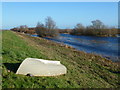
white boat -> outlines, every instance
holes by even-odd
[[[61,61],[53,61],[40,59],[32,58],[26,58],[21,64],[18,69],[16,73],[17,74],[29,75],[36,76],[53,76],[62,75],[67,73],[67,68],[63,65],[59,62]]]

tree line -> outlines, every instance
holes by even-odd
[[[97,20],[91,21],[92,25],[88,26],[85,27],[84,25],[80,23],[76,24],[74,28],[72,29],[58,29],[55,22],[51,17],[48,17],[45,19],[45,23],[44,24],[40,22],[38,22],[35,28],[28,28],[28,26],[26,25],[22,25],[18,27],[11,29],[11,30],[19,32],[27,33],[32,34],[36,34],[40,36],[41,37],[54,37],[58,35],[60,34],[58,33],[67,33],[73,35],[83,35],[98,36],[116,36],[117,33],[118,35],[118,29],[114,28],[116,27],[111,27],[111,28],[105,25],[104,24],[104,23],[99,20]]]
[[[75,35],[84,35],[97,36],[116,36],[117,33],[118,35],[118,29],[117,29],[114,27],[107,27],[107,26],[103,24],[104,23],[99,20],[98,20],[91,21],[92,25],[88,26],[84,27],[86,26],[84,26],[80,23],[78,23],[70,33],[70,34]]]

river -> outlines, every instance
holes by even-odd
[[[88,36],[79,36],[67,34],[61,34],[57,37],[51,38],[44,38],[50,40],[51,40],[55,42],[62,43],[73,47],[77,49],[78,50],[83,51],[88,53],[92,53],[103,56],[104,57],[113,61],[120,61],[119,59],[120,55],[118,46],[120,45],[120,42],[118,42],[120,38],[120,37],[104,37]],[[38,35],[31,35],[36,37]]]

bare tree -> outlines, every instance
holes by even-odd
[[[71,32],[71,34],[79,35],[84,34],[85,28],[81,23],[78,23],[75,27]]]
[[[45,24],[46,28],[50,30],[51,29],[55,29],[56,28],[56,24],[52,19],[51,17],[47,17],[45,21]]]
[[[75,29],[85,29],[85,27],[80,23],[78,23],[75,27]]]
[[[56,26],[56,24],[51,17],[47,17],[45,20],[45,26],[47,30],[48,36],[53,36],[51,37],[56,36],[58,35],[58,30]]]
[[[35,30],[38,35],[42,37],[46,36],[46,32],[47,33],[45,26],[44,28],[44,24],[43,24],[39,22],[38,22],[36,26]]]
[[[58,35],[58,30],[56,28],[55,22],[53,21],[51,17],[47,17],[45,24],[45,25],[41,23],[38,22],[36,28],[35,29],[37,34],[42,37],[53,37]]]
[[[102,28],[104,24],[99,20],[93,20],[95,21],[91,21],[93,25],[94,29],[102,29]]]

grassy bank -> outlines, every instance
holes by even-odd
[[[119,72],[119,68],[117,63],[114,63],[103,58],[99,56],[96,56],[91,54],[87,54],[83,52],[77,51],[74,49],[65,47],[50,41],[40,38],[36,37],[32,37],[22,34],[10,31],[3,31],[2,52],[3,58],[3,62],[2,69],[3,69],[2,73],[3,77],[2,81],[2,87],[5,88],[109,88],[118,87],[120,84],[118,80]],[[29,57],[34,58],[38,58],[54,60],[58,60],[67,67],[67,74],[65,75],[53,77],[30,77],[22,75],[16,75],[15,73],[18,67],[23,60]]]

